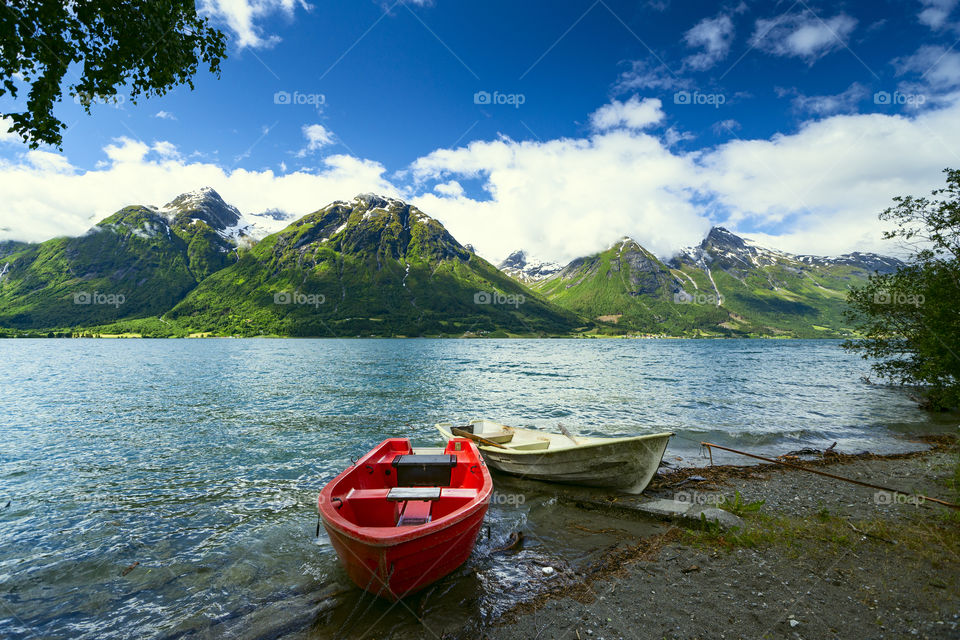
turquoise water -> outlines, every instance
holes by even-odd
[[[704,439],[753,451],[782,453],[805,445],[881,452],[911,448],[900,435],[944,429],[897,391],[862,383],[868,364],[842,351],[835,341],[543,340],[0,340],[0,636],[10,638],[220,637],[226,625],[282,603],[285,626],[266,635],[311,635],[317,594],[345,581],[328,544],[314,537],[319,487],[371,446],[388,436],[411,436],[417,444],[438,444],[432,423],[486,417],[509,424],[552,428],[560,421],[575,433],[619,435],[675,430],[666,459],[703,465],[697,442]],[[545,504],[491,506],[492,544],[531,519]],[[506,568],[488,575],[482,558],[473,567],[482,591],[489,580],[509,581]]]

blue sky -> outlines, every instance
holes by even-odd
[[[201,6],[230,37],[229,54],[219,79],[201,71],[192,90],[182,86],[163,98],[96,106],[91,117],[69,99],[57,111],[68,125],[62,149],[29,153],[9,134],[0,145],[0,182],[12,203],[0,216],[0,236],[39,238],[79,231],[129,201],[160,204],[180,191],[210,184],[248,214],[275,207],[301,215],[366,187],[409,198],[492,258],[521,245],[554,259],[566,259],[626,233],[663,255],[695,240],[712,224],[724,224],[790,250],[824,252],[881,247],[875,214],[892,195],[935,187],[944,166],[957,166],[956,91],[960,88],[959,17],[955,0],[912,0],[834,3],[780,2],[621,2],[610,0],[555,2],[415,2],[252,0],[228,3],[207,0]],[[63,183],[55,198],[40,184]],[[877,162],[884,149],[893,156],[914,155]]]

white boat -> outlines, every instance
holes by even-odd
[[[478,447],[489,467],[509,474],[538,480],[586,486],[614,488],[630,493],[640,493],[646,488],[659,466],[672,432],[665,432],[633,437],[595,437],[575,436],[507,426],[487,420],[473,420],[467,425],[460,426],[440,422],[434,426],[446,440],[456,437],[452,432],[453,427],[500,445],[504,448],[478,443]]]

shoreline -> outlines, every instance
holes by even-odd
[[[682,468],[658,477],[644,495],[645,499],[672,498],[681,490],[689,495],[741,497],[743,505],[765,501],[756,511],[742,513],[744,528],[728,531],[675,522],[664,531],[615,546],[594,566],[512,607],[489,626],[466,626],[443,637],[504,639],[537,638],[859,638],[960,638],[960,513],[929,502],[925,504],[879,500],[874,490],[771,464]],[[960,493],[960,458],[956,436],[918,436],[932,447],[928,450],[884,455],[840,455],[800,464],[830,468],[831,473],[955,501]],[[632,497],[610,496],[580,506],[630,519]]]
[[[403,335],[389,336],[369,335],[347,336],[335,336],[239,335],[195,335],[159,336],[136,334],[113,334],[103,333],[61,335],[67,332],[63,330],[37,331],[37,335],[6,335],[0,332],[0,339],[40,339],[44,340],[73,339],[113,340],[118,339],[171,340],[217,339],[318,340],[522,340],[710,340],[817,341],[839,341],[855,339],[859,336],[832,336],[810,337],[782,336],[681,336],[659,335],[599,335],[577,334],[487,336],[477,335],[452,335],[412,336]],[[60,335],[38,335],[42,333],[55,333]]]

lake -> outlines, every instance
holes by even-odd
[[[246,637],[329,637],[339,622],[317,619],[318,594],[349,586],[325,537],[316,538],[316,496],[323,484],[373,445],[389,436],[410,436],[417,444],[439,444],[432,423],[486,417],[503,423],[552,429],[560,422],[579,435],[633,435],[665,430],[676,432],[664,458],[674,464],[705,464],[697,443],[706,440],[754,452],[779,454],[806,446],[885,452],[915,449],[902,435],[946,430],[952,422],[923,413],[900,391],[863,383],[868,363],[841,350],[837,341],[730,340],[205,340],[0,340],[0,636],[7,638]],[[451,616],[462,601],[489,617],[511,603],[502,593],[527,582],[520,559],[500,563],[492,552],[514,529],[534,530],[542,546],[579,544],[548,525],[564,507],[539,496],[537,483],[516,484],[497,476],[498,488],[525,495],[525,505],[500,501],[488,513],[490,528],[470,562],[469,578],[451,581],[430,603],[447,601]],[[414,614],[383,607],[384,629],[414,627]],[[716,462],[749,463],[748,459],[717,453]]]

